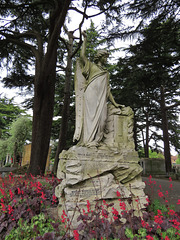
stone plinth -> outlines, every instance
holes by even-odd
[[[134,207],[137,199],[142,209],[146,203],[144,191],[143,192],[145,186],[141,179],[141,175],[142,169],[138,163],[138,157],[136,151],[127,151],[123,150],[122,152],[108,148],[101,149],[95,148],[90,148],[79,146],[74,146],[67,151],[63,151],[60,155],[60,159],[58,169],[58,178],[63,179],[60,185],[56,187],[56,195],[59,199],[59,216],[64,209],[70,220],[73,216],[73,226],[76,227],[78,222],[76,220],[79,213],[76,208],[86,209],[87,201],[88,199],[91,203],[91,207],[95,206],[96,202],[104,200],[109,203],[113,202],[115,206],[119,204],[118,200],[117,191],[121,193],[121,200],[125,202],[128,208],[128,199],[131,198],[134,202]]]

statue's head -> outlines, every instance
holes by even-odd
[[[94,62],[97,63],[99,62],[102,57],[106,57],[106,59],[109,55],[108,51],[106,50],[98,50],[97,53],[94,58]]]

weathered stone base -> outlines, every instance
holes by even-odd
[[[78,209],[82,209],[87,210],[87,199],[91,205],[91,210],[96,205],[97,201],[101,204],[103,199],[108,203],[114,203],[114,207],[117,207],[117,210],[121,210],[119,204],[119,197],[126,205],[126,210],[134,208],[137,211],[144,208],[146,203],[144,191],[145,184],[142,182],[141,177],[142,168],[138,165],[138,157],[136,151],[126,151],[125,149],[120,152],[114,149],[103,148],[105,149],[90,148],[74,146],[67,151],[63,151],[60,155],[60,158],[57,175],[63,181],[56,188],[55,194],[59,199],[58,213],[60,218],[64,209],[70,220],[73,218],[72,225],[75,229],[79,223],[77,222],[77,218],[80,214]],[[132,200],[131,204],[128,203],[130,198]],[[117,196],[117,190],[121,196]]]

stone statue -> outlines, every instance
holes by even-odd
[[[122,105],[116,103],[111,93],[109,83],[109,74],[105,66],[109,53],[105,50],[99,50],[95,57],[94,62],[90,62],[86,57],[85,53],[86,51],[86,47],[87,37],[85,32],[83,32],[84,40],[80,54],[80,58],[77,62],[76,73],[75,77],[76,105],[76,127],[74,137],[74,142],[75,140],[79,141],[79,145],[90,147],[98,147],[103,138],[107,117],[107,102],[108,100],[117,108]]]
[[[67,150],[63,150],[59,156],[60,160],[58,166],[57,177],[63,181],[56,187],[55,193],[59,200],[58,213],[59,217],[61,217],[62,212],[65,211],[70,220],[71,225],[75,230],[79,223],[77,220],[79,212],[75,210],[82,208],[86,210],[87,200],[91,202],[91,207],[95,207],[97,203],[102,204],[102,200],[106,200],[108,204],[114,204],[114,208],[119,207],[119,196],[117,196],[117,190],[121,195],[121,200],[125,202],[128,210],[134,208],[135,213],[144,208],[146,203],[146,197],[144,193],[144,189],[145,185],[142,181],[141,176],[142,169],[138,162],[139,161],[138,154],[135,150],[133,135],[133,129],[134,123],[133,119],[134,115],[133,111],[130,107],[126,107],[116,103],[110,91],[109,80],[109,74],[105,66],[107,59],[109,53],[105,50],[99,50],[93,62],[90,62],[85,56],[87,36],[83,32],[84,40],[79,58],[76,65],[75,80],[76,106],[76,123],[74,136],[74,140],[79,142]],[[132,202],[132,206],[129,205],[129,198]]]

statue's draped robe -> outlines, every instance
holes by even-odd
[[[93,63],[88,60],[87,59],[84,66],[82,69],[82,74],[86,80],[86,82],[83,93],[83,99],[82,124],[80,140],[81,144],[88,146],[89,145],[96,145],[102,140],[105,126],[107,117],[107,101],[109,94],[110,90],[109,85],[109,76],[108,71]]]

